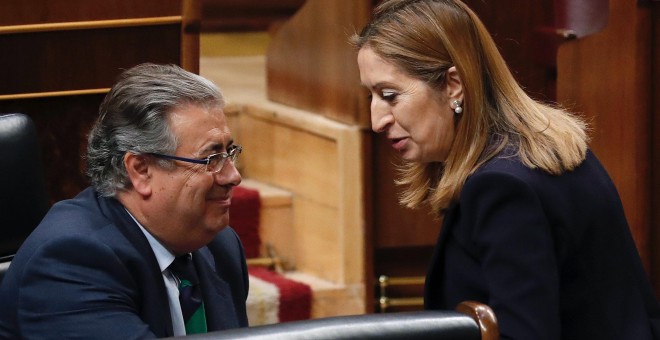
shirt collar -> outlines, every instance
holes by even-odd
[[[147,239],[155,255],[160,268],[161,272],[165,271],[175,259],[175,255],[172,253],[165,247],[147,230],[140,224],[130,212],[126,209],[127,212],[140,228],[143,233]]]

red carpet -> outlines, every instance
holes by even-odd
[[[242,241],[247,258],[254,258],[260,256],[259,252],[261,244],[261,240],[259,234],[259,220],[261,204],[258,190],[238,186],[233,189],[232,204],[230,210],[230,224],[236,231]]]
[[[312,291],[308,285],[288,279],[274,271],[262,267],[250,266],[249,270],[250,278],[250,289],[248,299],[248,317],[251,326],[280,322],[308,319],[311,317],[311,309]],[[259,234],[259,220],[261,204],[258,191],[239,186],[234,188],[230,216],[230,225],[235,229],[243,244],[247,258],[260,257],[261,240]]]
[[[311,302],[312,292],[309,286],[299,282],[288,279],[274,272],[262,267],[251,267],[249,270],[250,275],[272,284],[278,288],[280,296],[279,301],[278,316],[279,322],[302,320],[311,318]]]

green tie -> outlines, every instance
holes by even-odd
[[[204,306],[202,298],[202,293],[199,284],[199,280],[192,261],[190,253],[176,258],[169,268],[179,278],[179,298],[186,330],[186,334],[206,333],[207,329]]]

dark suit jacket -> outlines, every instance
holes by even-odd
[[[630,233],[618,194],[607,173],[593,154],[589,152],[584,162],[576,170],[557,176],[527,168],[513,155],[504,153],[489,161],[468,178],[457,203],[446,212],[441,233],[427,277],[425,293],[426,309],[453,309],[460,301],[474,300],[489,304],[496,314],[503,339],[649,339],[660,335],[660,309],[642,265]]]
[[[120,203],[116,199],[100,198],[94,190],[86,189],[75,198],[55,204],[40,224],[24,243],[13,260],[0,288],[0,338],[74,338],[97,339],[135,339],[172,336],[173,332],[166,288],[155,256],[145,236]],[[242,245],[233,229],[226,227],[208,246],[192,253],[203,290],[209,331],[247,326],[246,301],[248,290],[248,275]]]

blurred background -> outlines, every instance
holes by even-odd
[[[441,223],[425,211],[406,211],[397,204],[398,188],[393,185],[395,157],[386,142],[371,132],[366,92],[360,87],[355,52],[346,41],[366,23],[377,0],[117,0],[109,3],[80,0],[10,0],[0,3],[0,113],[20,112],[28,114],[37,124],[50,203],[73,196],[88,184],[83,174],[86,137],[101,100],[119,72],[141,62],[174,63],[213,80],[228,97],[227,113],[235,139],[246,148],[239,165],[245,180],[241,212],[253,220],[236,216],[245,246],[254,250],[252,257],[251,324],[268,323],[304,318],[420,309],[423,278]],[[588,118],[592,125],[592,148],[608,170],[620,193],[637,247],[656,289],[660,293],[660,83],[660,2],[652,0],[465,0],[487,26],[519,82],[535,98],[565,106]],[[286,316],[283,310],[304,309]]]

